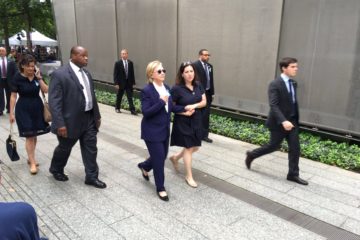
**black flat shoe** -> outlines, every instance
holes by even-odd
[[[298,176],[287,176],[287,180],[290,181],[292,181],[302,185],[308,185],[308,182],[307,181],[302,179]]]
[[[245,162],[247,169],[250,169],[251,168],[251,164],[254,159],[254,158],[250,156],[250,151],[247,151],[246,153],[246,157]]]
[[[120,109],[115,109],[116,114],[117,113],[121,113]]]
[[[148,173],[139,165],[141,164],[138,164],[138,167],[141,171],[143,178],[147,181],[149,181],[149,176],[144,174],[144,172]]]
[[[52,173],[55,180],[60,181],[67,181],[69,180],[68,176],[63,173]]]
[[[163,201],[169,201],[169,199],[168,195],[164,196],[161,196],[159,192],[157,192],[158,197]]]
[[[97,188],[101,188],[102,189],[107,187],[107,185],[103,182],[98,179],[91,179],[89,180],[85,180],[85,184],[88,185],[89,185],[93,186]]]
[[[213,142],[213,140],[207,137],[203,138],[202,140],[206,142],[211,143]]]
[[[135,115],[139,115],[134,111],[131,111],[131,114],[137,116]]]

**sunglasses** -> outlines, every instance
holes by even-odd
[[[159,75],[160,74],[163,72],[165,75],[166,71],[165,69],[161,69],[156,71]]]

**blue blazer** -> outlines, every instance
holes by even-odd
[[[169,96],[168,105],[168,112],[166,111],[165,106],[165,102],[159,98],[160,96],[152,83],[150,83],[144,87],[141,92],[141,103],[143,118],[141,124],[141,138],[146,141],[155,142],[162,142],[169,138],[170,134],[170,126],[171,112],[178,113],[184,111],[184,106],[173,105],[173,102],[171,96]],[[170,92],[170,88],[165,84],[166,89]]]

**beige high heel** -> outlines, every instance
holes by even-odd
[[[30,172],[32,175],[36,175],[38,171],[38,170],[35,164],[34,165],[30,165]]]
[[[193,180],[188,180],[186,177],[185,180],[188,185],[193,188],[197,188],[198,187],[197,183]]]

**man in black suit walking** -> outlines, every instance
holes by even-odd
[[[3,112],[6,106],[7,113],[11,112],[10,111],[9,105],[10,101],[11,90],[10,88],[13,77],[17,71],[17,67],[15,62],[8,59],[7,56],[7,52],[5,48],[4,47],[0,47],[0,116],[3,115]],[[5,91],[5,97],[4,94],[4,89]],[[6,100],[6,105],[5,102],[5,98]]]
[[[297,98],[297,84],[292,78],[296,76],[298,69],[297,59],[288,57],[282,59],[279,64],[281,74],[278,78],[271,82],[268,89],[268,93],[270,109],[266,125],[270,130],[270,142],[263,146],[252,151],[248,151],[245,163],[249,170],[254,159],[277,150],[284,139],[287,141],[289,148],[288,158],[289,160],[287,180],[295,182],[304,185],[308,185],[308,182],[299,177],[299,159],[300,155],[299,132],[298,122],[299,120],[299,112]]]
[[[128,59],[128,53],[127,49],[122,49],[120,55],[121,55],[121,59],[115,63],[114,68],[113,78],[114,78],[115,87],[118,91],[116,101],[115,110],[117,113],[121,113],[120,109],[121,105],[121,101],[125,91],[127,96],[128,101],[130,110],[132,115],[137,115],[133,102],[133,88],[135,84],[135,78],[134,71],[133,62]]]
[[[199,52],[199,60],[195,61],[194,63],[196,74],[203,87],[205,90],[205,92],[207,103],[206,107],[202,109],[203,135],[203,141],[210,143],[214,141],[208,137],[209,133],[209,126],[210,108],[213,98],[214,93],[215,93],[214,89],[213,70],[213,66],[208,62],[210,57],[210,52],[206,49],[201,49]]]
[[[80,147],[86,175],[85,184],[100,188],[106,188],[106,184],[98,179],[99,170],[96,159],[97,155],[97,133],[101,123],[101,118],[94,90],[94,86],[91,75],[87,70],[83,69],[88,63],[88,53],[86,49],[80,46],[76,46],[71,49],[71,58],[69,63],[56,70],[52,73],[49,88],[49,100],[50,110],[52,114],[52,132],[56,134],[59,142],[58,146],[55,148],[49,171],[53,174],[54,178],[59,181],[67,181],[68,177],[64,174],[64,170],[71,152],[72,148],[79,139]]]

